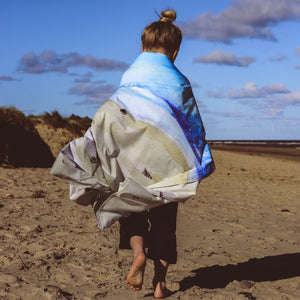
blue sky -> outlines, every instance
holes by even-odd
[[[190,80],[205,126],[208,139],[300,139],[300,0],[222,0],[218,1],[198,0],[184,1],[180,0],[124,1],[80,0],[25,1],[24,0],[0,1],[0,106],[14,106],[27,114],[40,114],[57,110],[64,116],[74,114],[93,117],[97,109],[118,87],[122,74],[140,52],[140,36],[145,26],[158,19],[154,11],[159,11],[172,7],[177,13],[176,23],[182,30],[184,38],[175,64]]]

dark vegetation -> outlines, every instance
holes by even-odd
[[[51,167],[54,161],[54,158],[49,146],[42,139],[33,124],[43,123],[50,127],[57,128],[64,128],[76,135],[80,136],[91,124],[91,119],[87,117],[83,118],[73,115],[68,118],[64,118],[56,111],[52,112],[52,114],[46,113],[41,116],[30,116],[26,117],[24,113],[12,107],[0,107],[0,165],[8,165],[16,167]]]
[[[41,138],[30,119],[26,118],[22,112],[14,108],[0,107],[0,164],[5,164],[17,167],[48,167],[53,163],[54,159],[49,147]]]

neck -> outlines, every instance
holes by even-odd
[[[158,53],[166,55],[170,59],[173,64],[176,58],[177,54],[178,51],[176,49],[175,53],[169,54],[171,53],[167,53],[165,49],[161,47],[148,49],[149,48],[144,48],[142,45],[142,52],[149,52]]]

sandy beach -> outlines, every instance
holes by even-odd
[[[197,195],[179,206],[177,233],[178,239],[178,263],[170,267],[167,280],[168,286],[173,292],[169,299],[300,299],[300,162],[273,156],[263,156],[253,153],[241,153],[228,151],[212,150],[217,168],[214,174],[201,182]],[[0,299],[112,299],[153,299],[151,284],[153,274],[152,261],[147,262],[144,284],[141,291],[133,292],[124,283],[132,261],[131,251],[118,249],[118,223],[103,231],[98,229],[91,207],[80,207],[68,199],[68,184],[61,180],[51,176],[48,169],[34,168],[6,168],[0,167]]]

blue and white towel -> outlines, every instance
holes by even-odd
[[[132,212],[139,212],[173,201],[182,202],[196,193],[197,187],[201,179],[211,174],[215,168],[209,147],[205,139],[205,132],[194,96],[189,81],[180,73],[167,56],[158,53],[142,52],[128,70],[124,74],[119,88],[98,110],[93,119],[92,124],[84,136],[71,142],[60,152],[50,173],[66,180],[70,183],[70,198],[81,204],[93,204],[96,218],[101,229],[108,227],[122,216],[127,216]]]

